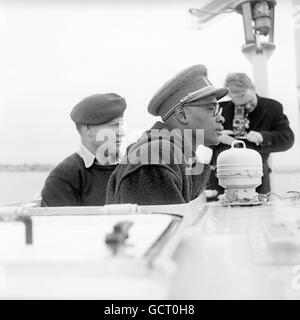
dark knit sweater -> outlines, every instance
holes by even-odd
[[[176,150],[176,158],[184,156],[182,150],[181,146],[172,146],[172,142],[163,138],[154,137],[147,131],[140,140],[128,149],[127,157],[131,154],[136,153],[140,156],[150,150],[149,146],[151,142],[159,140],[158,149],[155,151],[159,153],[159,160],[157,164],[141,163],[133,164],[127,160],[127,164],[120,164],[112,174],[107,187],[106,204],[132,203],[142,205],[160,205],[186,203],[199,196],[208,181],[210,173],[210,166],[199,163],[194,163],[198,169],[197,174],[191,175],[187,174],[188,164],[183,162],[179,164],[172,160]],[[161,149],[164,144],[170,144],[170,157],[171,161],[165,161],[164,157],[161,153]],[[164,124],[157,122],[152,129],[161,129],[166,128]]]
[[[105,203],[106,186],[111,174],[116,167],[116,165],[109,165],[105,166],[94,164],[88,168],[85,167],[83,159],[76,153],[74,153],[61,162],[48,176],[41,194],[42,198],[42,206],[97,206],[104,205]]]

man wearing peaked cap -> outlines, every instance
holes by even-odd
[[[218,144],[222,129],[223,118],[218,109],[218,100],[228,93],[228,88],[214,88],[207,77],[207,68],[203,65],[195,65],[184,70],[168,81],[155,93],[148,106],[148,112],[155,116],[161,116],[162,122],[156,122],[152,128],[144,133],[139,140],[128,148],[126,156],[111,176],[107,188],[106,203],[136,203],[140,205],[157,205],[186,203],[199,196],[209,179],[210,167],[199,162],[195,155],[195,151],[201,143],[207,146]]]
[[[85,98],[76,105],[71,111],[70,116],[73,121],[80,136],[81,143],[77,152],[72,154],[60,163],[48,176],[41,194],[43,206],[90,206],[103,205],[105,201],[106,187],[111,174],[116,167],[119,161],[121,140],[124,135],[123,124],[123,114],[126,108],[126,103],[124,98],[114,93],[109,93],[105,94],[95,94]]]

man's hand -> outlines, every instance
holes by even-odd
[[[250,131],[246,136],[246,138],[249,142],[253,142],[254,143],[258,146],[259,145],[263,142],[263,136],[258,132],[254,131]]]
[[[236,139],[231,136],[232,135],[235,133],[231,130],[224,130],[223,129],[222,134],[220,137],[220,143],[226,144],[231,146],[232,142],[236,140]]]

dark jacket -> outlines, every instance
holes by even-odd
[[[76,153],[74,153],[57,165],[55,169],[51,172],[47,178],[41,194],[42,200],[42,206],[100,206],[105,204],[106,186],[111,174],[116,167],[116,165],[109,165],[105,166],[94,164],[88,168],[85,167],[83,159]]]
[[[177,139],[171,139],[159,131],[159,133],[155,133],[151,130],[145,132],[141,138],[136,143],[128,148],[127,155],[111,176],[107,187],[106,204],[132,203],[142,205],[160,205],[186,203],[199,196],[208,181],[210,172],[210,166],[202,164],[196,161],[188,162],[191,154],[189,148],[184,149]],[[166,129],[165,123],[157,122],[152,129]]]
[[[289,125],[289,121],[284,113],[282,104],[275,100],[258,96],[257,95],[258,102],[257,107],[249,114],[250,126],[248,131],[256,131],[262,134],[263,138],[263,143],[259,146],[245,140],[246,146],[257,151],[261,154],[263,162],[263,169],[264,175],[262,179],[262,185],[257,188],[257,192],[264,194],[270,192],[270,183],[269,174],[271,170],[268,165],[267,161],[270,153],[284,151],[292,147],[294,140],[294,135]],[[219,103],[223,110],[222,114],[225,119],[225,123],[223,125],[225,130],[233,130],[232,123],[234,115],[234,104],[230,101],[229,101]],[[230,146],[220,143],[219,145],[213,147],[213,155],[211,163],[212,165],[216,165],[216,160],[218,156],[222,151],[227,150]],[[222,194],[224,189],[218,185],[217,179],[215,175],[215,170],[213,170],[207,189],[216,189]]]

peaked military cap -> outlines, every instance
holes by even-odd
[[[207,78],[207,68],[203,65],[194,65],[180,72],[162,86],[154,95],[148,105],[148,112],[155,116],[161,116],[164,120],[172,110],[174,106],[180,102],[194,102],[210,95],[214,94],[218,100],[225,96],[229,92],[228,88],[215,88]]]

